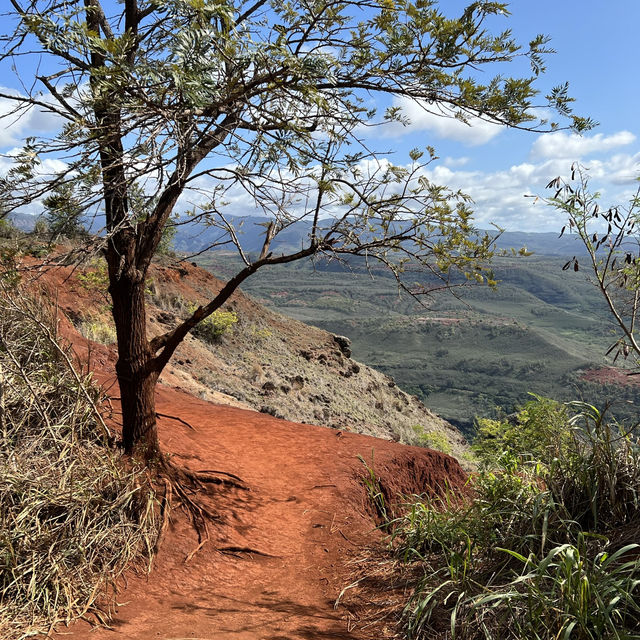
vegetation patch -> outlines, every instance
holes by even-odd
[[[102,293],[106,292],[109,284],[109,280],[107,270],[107,266],[105,260],[94,260],[86,271],[77,274],[77,279],[81,286],[89,291],[96,291]]]
[[[82,319],[76,326],[78,332],[84,337],[91,341],[106,345],[115,343],[117,338],[115,328],[113,324],[97,318],[91,319]]]
[[[192,331],[195,336],[209,343],[215,343],[219,341],[221,337],[231,330],[233,326],[238,322],[238,315],[233,311],[216,310],[210,315],[199,323]],[[198,308],[195,304],[188,307],[190,313],[192,313]]]
[[[108,612],[108,606],[98,610],[96,603],[104,600],[105,592],[133,560],[150,560],[158,533],[154,494],[142,472],[124,464],[95,408],[101,397],[97,388],[74,372],[64,351],[55,342],[50,322],[39,304],[4,296],[0,305],[0,639],[17,639],[48,631],[56,624],[93,611],[101,620]]]
[[[447,638],[463,640],[579,639],[640,638],[640,546],[636,543],[640,521],[640,449],[637,441],[604,411],[583,403],[565,405],[538,397],[526,405],[511,421],[482,421],[475,449],[483,467],[472,479],[470,498],[450,495],[419,499],[408,505],[406,513],[389,523],[396,558],[413,568],[413,592],[401,616],[409,638]]]
[[[451,455],[452,451],[451,445],[447,436],[444,432],[436,430],[426,430],[420,425],[414,425],[413,430],[417,436],[417,444],[432,449],[439,451],[448,455]]]

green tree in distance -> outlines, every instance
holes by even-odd
[[[48,229],[53,241],[62,236],[69,238],[76,238],[86,233],[82,220],[84,213],[82,201],[75,197],[73,183],[66,181],[53,186],[51,193],[42,200],[45,208],[45,218],[48,223]]]
[[[467,196],[426,180],[422,170],[435,157],[432,149],[412,151],[409,164],[397,166],[365,145],[364,128],[405,119],[400,107],[392,106],[377,114],[371,103],[396,98],[418,102],[426,111],[468,122],[472,118],[530,130],[553,130],[560,125],[535,119],[535,106],[554,107],[567,126],[583,131],[593,123],[572,114],[566,85],[558,87],[536,103],[536,78],[544,69],[547,39],[539,35],[522,48],[507,31],[494,33],[487,25],[509,16],[506,3],[473,1],[452,18],[432,0],[118,0],[10,0],[9,20],[16,30],[4,39],[3,61],[18,70],[38,68],[34,76],[23,77],[20,86],[35,87],[30,95],[0,94],[15,105],[11,119],[38,108],[58,115],[64,127],[54,139],[30,140],[0,187],[9,212],[48,194],[59,185],[71,184],[86,213],[104,218],[103,252],[107,262],[118,349],[117,376],[121,388],[124,449],[154,456],[157,450],[154,390],[158,376],[188,332],[219,308],[245,279],[267,265],[287,263],[320,254],[335,258],[352,255],[387,264],[404,287],[403,266],[408,261],[440,277],[445,288],[450,271],[459,270],[472,280],[484,280],[483,266],[491,254],[491,237],[475,235]],[[220,228],[221,241],[237,247],[244,264],[213,299],[163,335],[147,339],[144,280],[172,214],[188,209],[193,218]],[[250,203],[248,213],[265,213],[264,245],[258,255],[245,254],[226,205],[240,196]],[[277,235],[300,220],[311,223],[307,240],[294,252],[276,255],[270,248]],[[518,78],[501,75],[482,81],[484,67],[499,66],[500,73],[520,58],[529,62],[531,71]],[[42,160],[47,154],[65,163],[63,169],[47,175]],[[147,207],[132,206],[141,193],[149,201]]]

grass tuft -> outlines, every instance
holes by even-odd
[[[55,341],[52,320],[37,302],[6,294],[0,299],[0,638],[13,640],[48,631],[56,625],[93,611],[103,620],[107,593],[123,570],[135,560],[150,559],[159,533],[154,493],[143,471],[127,466],[111,443],[95,408],[101,398],[97,388],[69,367],[69,359]]]

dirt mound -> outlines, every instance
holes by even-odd
[[[417,455],[415,449],[404,447],[389,459],[382,462],[378,461],[372,467],[386,501],[392,504],[412,496],[425,494],[431,497],[442,494],[450,490],[456,491],[465,485],[467,477],[455,459],[427,449],[422,455]]]

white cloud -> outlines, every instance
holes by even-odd
[[[522,162],[503,169],[491,171],[471,168],[471,160],[463,162],[456,158],[446,158],[424,167],[422,174],[434,184],[447,186],[454,191],[460,190],[472,197],[475,225],[481,228],[489,228],[494,223],[511,231],[559,231],[565,222],[557,211],[545,205],[542,199],[553,194],[545,189],[547,183],[557,176],[569,176],[571,163],[562,157]],[[627,203],[632,193],[636,176],[640,175],[640,153],[634,154],[618,154],[585,163],[591,177],[591,190],[602,192],[602,206]],[[227,212],[236,215],[261,215],[253,198],[237,185],[225,194],[224,198],[229,204]],[[377,160],[362,160],[360,167],[365,176],[385,169],[388,159]],[[307,203],[301,198],[286,206],[291,215],[303,215]],[[197,186],[205,191],[213,186],[211,179],[203,177],[197,181]],[[197,200],[199,194],[195,192],[188,195],[191,201]],[[538,200],[524,195],[541,196]]]
[[[524,162],[505,169],[491,172],[451,168],[441,164],[427,168],[423,174],[435,184],[446,185],[453,189],[459,189],[472,197],[475,225],[481,228],[487,228],[493,223],[512,231],[558,231],[565,224],[560,213],[543,203],[542,198],[553,194],[544,188],[548,182],[557,176],[569,177],[570,163],[564,158],[551,158],[537,162]],[[603,206],[627,203],[636,188],[630,188],[640,173],[640,153],[634,154],[618,154],[599,160],[585,163],[589,173],[591,190],[601,192]],[[526,198],[525,195],[540,196],[540,199]]]
[[[502,131],[503,127],[476,117],[467,117],[467,123],[454,117],[454,112],[441,105],[433,105],[404,98],[396,98],[393,103],[393,107],[400,107],[403,115],[409,119],[410,123],[406,126],[398,122],[386,123],[376,130],[377,134],[389,138],[398,138],[427,131],[439,138],[458,141],[469,146],[475,146],[484,144],[490,141]]]
[[[590,136],[574,134],[568,134],[564,132],[549,133],[540,135],[534,143],[531,150],[531,157],[536,158],[562,158],[577,160],[588,154],[598,153],[607,151],[630,144],[636,140],[635,135],[628,131],[621,131],[608,136],[601,133]]]
[[[62,120],[59,116],[41,107],[33,107],[27,110],[17,109],[21,104],[8,98],[0,98],[0,148],[6,148],[12,146],[21,146],[25,138],[34,134],[52,132],[60,128]],[[20,96],[20,92],[0,86],[0,93],[7,95],[13,95]],[[51,100],[51,96],[40,96],[39,100],[46,103]]]
[[[467,165],[471,159],[469,157],[465,157],[455,158],[448,156],[443,160],[443,164],[448,167],[459,167]]]

